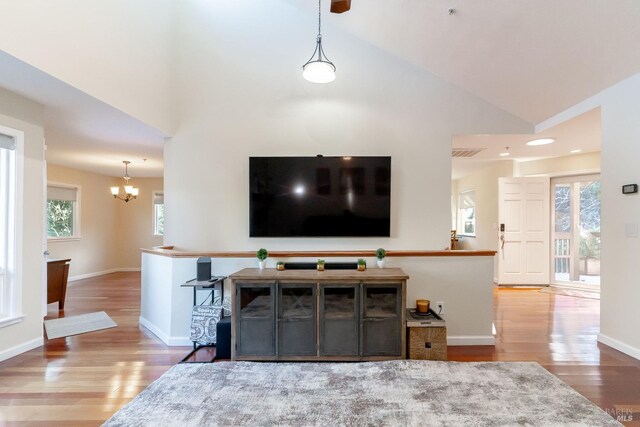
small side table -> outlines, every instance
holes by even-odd
[[[210,292],[212,304],[215,296],[216,287],[220,285],[220,302],[223,303],[224,297],[224,281],[228,276],[212,276],[211,279],[203,281],[197,281],[195,278],[179,286],[186,288],[193,288],[193,306],[197,305],[197,291],[206,291]],[[203,345],[198,346],[196,342],[193,342],[193,351],[183,359],[183,361],[188,359],[202,347],[212,347]]]

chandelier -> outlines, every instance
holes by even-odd
[[[303,67],[303,77],[310,82],[319,83],[328,83],[334,80],[336,68],[332,62],[326,57],[322,47],[321,20],[321,0],[318,0],[319,5],[318,12],[318,33],[316,41],[316,47],[311,57]]]
[[[125,185],[123,186],[124,192],[124,196],[120,196],[121,191],[119,186],[110,187],[113,197],[122,200],[127,203],[131,200],[136,199],[139,193],[139,189],[134,187],[128,183],[131,178],[128,174],[128,166],[131,162],[126,160],[122,162],[125,164],[125,175],[122,177],[125,181]]]

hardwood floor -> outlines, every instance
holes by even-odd
[[[67,316],[104,310],[114,319],[119,327],[77,336],[46,341],[45,346],[0,363],[0,425],[99,425],[189,352],[189,347],[167,347],[152,334],[138,325],[140,297],[140,273],[117,273],[70,283],[65,311],[59,314]],[[597,342],[600,301],[541,293],[536,290],[495,290],[496,346],[449,347],[449,359],[461,361],[497,360],[510,361],[537,361],[603,409],[635,419],[625,425],[640,425],[640,362]],[[48,318],[58,317],[57,306],[51,304]]]
[[[119,327],[76,336],[45,341],[45,346],[0,363],[0,424],[12,425],[14,421],[25,421],[20,425],[99,425],[172,366],[180,361],[190,351],[189,347],[167,347],[151,333],[138,325],[140,310],[140,273],[116,273],[69,283],[64,313],[60,311],[60,316],[68,316],[103,310],[117,323]],[[50,304],[47,319],[58,317],[57,304]]]
[[[449,360],[464,361],[536,361],[608,413],[621,416],[620,420],[626,425],[640,426],[640,361],[596,341],[599,330],[599,300],[542,293],[535,289],[506,288],[494,291],[494,314],[496,333],[496,346],[448,347]]]

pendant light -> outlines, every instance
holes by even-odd
[[[303,77],[307,80],[314,83],[329,83],[335,79],[335,72],[336,68],[332,62],[328,59],[324,53],[322,46],[321,21],[321,0],[318,0],[319,5],[318,10],[318,33],[316,43],[316,47],[311,57],[303,67]]]

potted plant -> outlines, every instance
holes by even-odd
[[[276,269],[279,271],[284,271],[285,269],[285,267],[284,262],[280,261],[276,263]]]
[[[366,269],[366,263],[365,259],[361,258],[357,260],[357,270],[360,271],[365,271]]]
[[[376,250],[377,264],[378,268],[384,268],[384,260],[386,256],[386,250],[383,248],[379,248]]]
[[[265,267],[266,261],[265,261],[268,256],[268,252],[265,248],[261,248],[257,251],[256,255],[258,260],[258,265],[260,269],[264,269]]]
[[[325,269],[325,260],[323,259],[318,259],[317,262],[317,271],[324,271]]]

